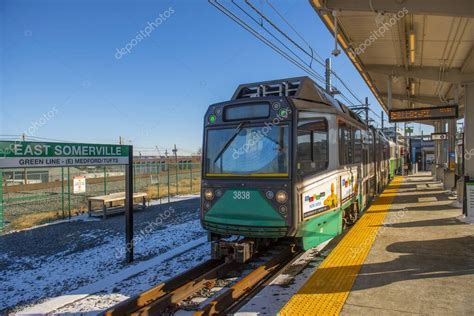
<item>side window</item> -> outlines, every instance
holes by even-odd
[[[329,157],[328,134],[328,126],[326,120],[322,120],[319,122],[314,124],[313,135],[313,159],[315,166],[316,171],[320,171],[326,169],[328,165],[329,161]]]
[[[305,175],[307,173],[311,170],[312,154],[312,134],[311,130],[304,126],[299,126],[297,132],[297,169],[302,171]]]
[[[344,165],[353,163],[353,147],[352,134],[351,127],[343,123],[339,123],[339,161],[341,165]]]
[[[327,121],[324,119],[318,119],[318,120],[303,124],[298,127],[297,142],[297,169],[304,175],[306,175],[318,172],[327,168],[329,160],[328,129]]]
[[[354,163],[358,163],[362,162],[362,134],[361,130],[357,129],[354,133]]]

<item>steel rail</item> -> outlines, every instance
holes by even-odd
[[[295,253],[292,246],[290,246],[267,262],[263,264],[235,284],[204,307],[194,313],[194,316],[215,315],[221,315],[225,314],[227,310],[251,293],[255,287],[280,270],[280,268],[284,266],[294,257]]]
[[[134,297],[128,299],[120,303],[105,311],[102,315],[109,316],[128,315],[140,309],[170,293],[180,287],[199,277],[199,276],[212,269],[222,264],[222,260],[209,260],[185,272],[176,276],[171,279],[159,284],[156,286]]]

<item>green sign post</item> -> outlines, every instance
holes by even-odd
[[[3,172],[0,168],[0,231],[3,230],[4,225],[4,221],[3,202]]]
[[[127,165],[125,177],[126,181],[125,224],[125,230],[126,240],[125,249],[127,262],[133,261],[133,147],[125,145],[101,144],[72,143],[35,142],[19,141],[0,141],[0,229],[3,228],[3,184],[2,177],[3,169],[8,168],[27,168],[50,167],[68,167],[68,175],[70,166],[81,166],[94,165],[98,166],[117,165]]]

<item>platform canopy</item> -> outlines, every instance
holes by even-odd
[[[464,101],[462,83],[474,83],[474,1],[470,0],[342,0],[309,0],[313,7],[330,31],[337,34],[338,49],[345,51],[384,109],[412,109],[451,104],[459,104],[459,115],[463,116]]]

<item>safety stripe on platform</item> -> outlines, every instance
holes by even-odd
[[[396,194],[382,194],[374,202],[366,212],[349,231],[301,288],[279,312],[280,316],[295,315],[338,315],[342,308],[349,294],[359,272],[369,252]],[[395,190],[399,187],[402,177],[396,177],[390,184],[387,189]]]

